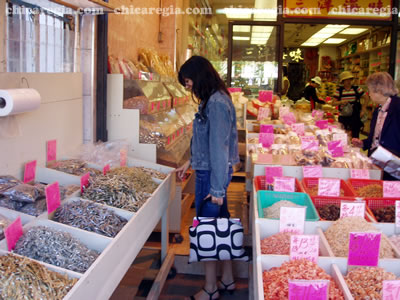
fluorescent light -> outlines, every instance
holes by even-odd
[[[262,45],[266,44],[267,40],[262,40],[254,39],[256,40],[252,39],[250,42],[250,44]]]
[[[268,33],[272,32],[272,31],[274,27],[272,26],[252,26],[252,32],[257,32]]]
[[[337,33],[350,26],[351,25],[327,25],[319,31],[316,33],[329,33],[333,34]]]
[[[359,34],[369,29],[365,28],[348,28],[340,32],[340,34],[354,35]]]
[[[267,39],[270,35],[270,33],[254,32],[252,32],[251,35],[252,38],[263,38],[267,37]]]
[[[326,26],[317,32],[302,44],[302,46],[316,46],[323,42],[335,34],[339,32],[345,28],[349,27],[351,25],[326,25]]]
[[[251,26],[249,25],[234,25],[233,28],[233,32],[250,32],[251,28]]]
[[[347,39],[341,38],[331,38],[327,39],[327,40],[322,43],[324,44],[339,44],[345,41]]]
[[[333,33],[320,33],[318,32],[316,33],[311,37],[316,38],[325,38],[323,39],[329,38],[335,34]]]
[[[250,37],[237,36],[233,36],[233,40],[250,40]]]
[[[321,43],[314,42],[316,43],[307,42],[305,42],[300,45],[302,46],[316,46],[320,44]]]

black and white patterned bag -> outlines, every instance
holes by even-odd
[[[248,261],[250,257],[247,256],[243,247],[243,227],[239,219],[218,218],[202,217],[195,217],[193,221],[193,225],[189,227],[190,247],[189,263],[193,262],[202,261],[243,260]]]

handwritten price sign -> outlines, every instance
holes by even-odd
[[[317,151],[319,150],[319,142],[316,140],[315,139],[311,140],[303,140],[302,138],[301,144],[301,148],[302,150]]]
[[[341,202],[340,213],[340,218],[351,217],[360,217],[364,218],[365,214],[365,202],[347,202],[343,201]]]
[[[293,131],[296,132],[299,136],[303,136],[304,134],[304,123],[295,123],[291,125]]]
[[[275,177],[273,178],[274,186],[274,191],[285,192],[295,192],[295,178],[293,177]]]
[[[257,120],[260,121],[265,120],[263,119],[268,119],[270,116],[270,108],[268,107],[260,107],[258,111]],[[262,132],[261,129],[260,132]]]
[[[289,107],[285,106],[287,107],[282,107],[282,105],[279,109],[279,116],[282,117],[290,112],[290,111]]]
[[[381,233],[377,232],[367,232],[363,233],[357,232],[350,232],[349,250],[348,261],[348,265],[357,266],[370,266],[375,267],[378,265],[380,244],[381,238]]]
[[[327,300],[328,298],[329,284],[329,280],[289,280],[289,300]]]
[[[340,197],[340,179],[324,178],[319,178],[318,181],[318,196]]]
[[[303,234],[304,230],[305,219],[306,213],[306,207],[281,207],[280,210],[280,218],[279,231],[282,232],[292,232],[296,234]]]
[[[368,179],[370,178],[369,174],[369,170],[367,169],[351,169],[350,172],[350,176],[351,178],[360,179]]]
[[[382,300],[396,300],[400,299],[400,280],[384,280],[383,283],[382,296]]]
[[[314,177],[318,178],[323,177],[322,167],[318,165],[316,166],[303,166],[303,177]]]
[[[400,197],[400,181],[383,181],[383,197]]]
[[[315,263],[317,263],[319,252],[319,235],[291,235],[290,252],[290,259],[292,260],[305,258]]]

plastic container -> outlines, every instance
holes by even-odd
[[[262,191],[258,191],[257,193],[258,211],[259,217],[264,218],[263,209],[272,205],[277,202],[282,200],[286,200],[294,203],[298,205],[305,206],[307,207],[306,212],[306,221],[318,221],[319,217],[317,212],[310,198],[307,194],[294,192],[295,193],[286,192]]]
[[[353,191],[353,192],[356,196],[360,197],[357,191],[361,188],[365,186],[372,185],[372,184],[379,185],[382,187],[382,197],[363,197],[364,199],[369,200],[379,200],[392,199],[396,199],[398,198],[393,198],[383,197],[383,182],[382,180],[362,179],[354,179],[352,178],[347,180],[347,182],[349,186]]]
[[[302,179],[301,183],[305,192],[311,196],[309,197],[313,197],[317,195],[310,195],[311,190],[311,188],[312,188],[318,185],[318,179],[320,178],[306,178],[306,177]],[[341,199],[342,197],[342,200],[353,200],[356,196],[354,192],[343,179],[340,179],[340,189],[343,189],[344,193],[344,196],[340,196]],[[334,198],[338,198],[339,197],[334,197]],[[328,197],[326,198],[330,198],[332,197]]]
[[[254,180],[255,182],[255,187],[257,192],[260,190],[266,190],[265,183],[265,176],[255,176]],[[305,193],[304,189],[300,182],[296,177],[295,179],[295,192]]]

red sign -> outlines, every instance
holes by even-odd
[[[24,177],[23,183],[33,182],[35,180],[35,176],[37,161],[35,160],[30,162],[29,162],[25,164]]]
[[[48,185],[45,189],[46,198],[48,214],[52,213],[54,211],[59,207],[61,202],[60,199],[59,183],[58,182],[54,182],[53,184]]]
[[[8,251],[12,251],[14,249],[17,242],[22,235],[23,233],[22,225],[20,216],[6,228],[4,233],[7,243]]]

